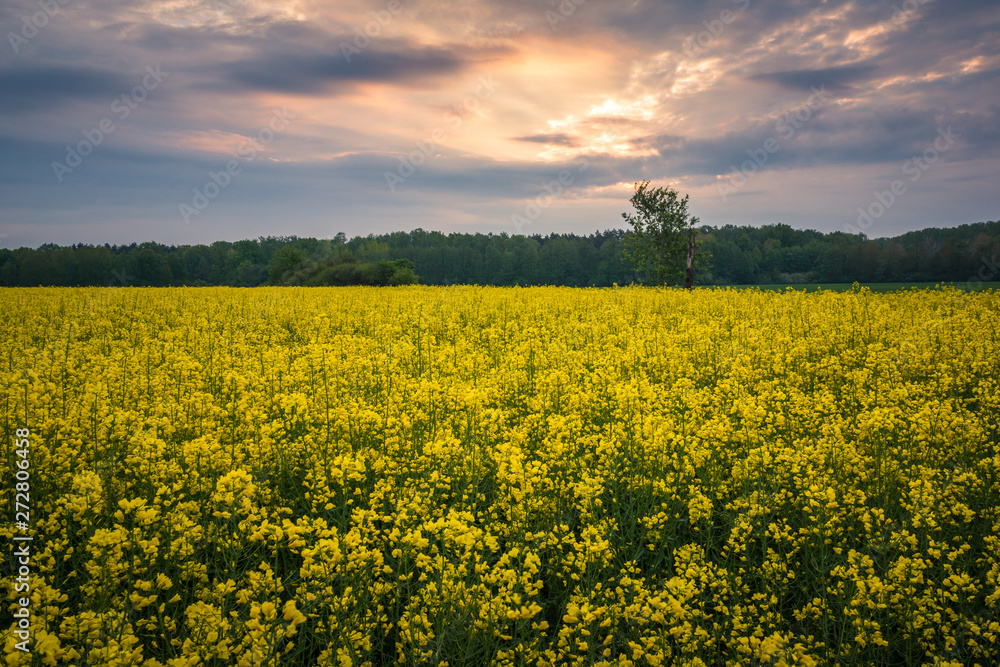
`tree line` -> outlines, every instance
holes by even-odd
[[[198,245],[169,246],[151,242],[126,245],[43,245],[37,248],[0,249],[0,286],[177,285],[379,285],[412,283],[437,284],[610,286],[641,282],[625,252],[630,232],[611,230],[585,235],[568,234],[532,235],[445,233],[418,229],[408,232],[326,239],[285,236]],[[794,229],[790,225],[698,227],[699,251],[703,258],[696,281],[700,285],[734,285],[791,283],[898,282],[996,280],[1000,275],[1000,221],[920,230],[892,238],[870,239],[862,235]]]

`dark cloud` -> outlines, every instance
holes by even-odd
[[[223,35],[213,39],[226,47],[251,52],[248,56],[235,60],[225,60],[209,68],[200,68],[199,75],[209,74],[210,78],[196,87],[203,89],[221,89],[231,91],[267,90],[297,94],[327,94],[336,84],[368,81],[387,82],[402,86],[425,84],[428,79],[456,74],[472,61],[496,57],[508,51],[502,44],[473,47],[462,44],[451,46],[427,46],[389,37],[370,37],[350,31],[331,33],[303,23],[278,22],[264,27],[256,35]],[[206,43],[206,36],[184,31],[179,35],[163,35],[163,30],[155,30],[143,36],[145,42],[169,42],[174,45],[193,40],[196,45]]]
[[[818,69],[806,69],[764,73],[751,76],[751,80],[773,82],[791,89],[808,91],[815,87],[825,86],[828,90],[836,92],[849,89],[855,84],[869,80],[878,68],[874,65],[868,64],[851,65]]]
[[[804,169],[817,166],[841,166],[848,168],[874,164],[902,162],[926,151],[943,132],[955,135],[955,141],[942,156],[943,161],[965,160],[973,156],[996,157],[1000,152],[1000,110],[994,108],[990,114],[949,114],[942,111],[914,109],[902,107],[853,109],[845,112],[832,107],[815,109],[801,122],[790,112],[744,129],[709,138],[681,139],[672,135],[648,138],[648,143],[657,147],[664,160],[677,170],[705,175],[724,174],[736,169],[755,152],[758,156],[769,141],[776,149],[766,156],[767,169]]]
[[[221,66],[216,70],[219,83],[208,84],[213,87],[226,86],[246,90],[260,89],[303,94],[314,94],[328,91],[331,85],[338,82],[387,81],[400,83],[417,82],[429,77],[456,73],[462,66],[462,60],[450,51],[431,48],[418,49],[414,48],[395,51],[380,51],[373,48],[351,56],[350,63],[341,52],[321,54],[267,54]]]
[[[580,138],[563,133],[554,133],[552,134],[537,134],[511,138],[516,141],[529,142],[572,147],[576,147],[581,145]]]
[[[329,50],[342,39],[353,40],[354,34],[349,37],[336,36],[312,23],[280,21],[269,22],[259,17],[239,19],[239,32],[205,26],[195,27],[180,27],[157,24],[125,24],[105,27],[104,32],[109,36],[121,34],[123,38],[144,50],[168,51],[178,53],[207,52],[236,49],[248,50],[258,53],[276,53],[296,48],[303,52],[318,52]]]
[[[927,20],[933,22],[945,22],[955,25],[957,19],[985,19],[981,21],[975,21],[983,28],[995,30],[1000,19],[997,10],[997,3],[993,0],[950,0],[946,2],[927,2],[921,6],[920,12],[923,12]]]
[[[992,105],[986,113],[975,113],[961,112],[948,117],[945,120],[954,126],[956,132],[963,133],[964,144],[973,158],[994,158],[1000,156],[1000,107]]]
[[[68,65],[30,65],[0,69],[0,113],[8,113],[12,111],[25,111],[43,108],[73,100],[110,100],[135,86],[134,78],[120,72]]]

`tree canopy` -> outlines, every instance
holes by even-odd
[[[569,234],[531,235],[443,233],[418,229],[408,232],[325,239],[286,236],[197,245],[170,246],[154,243],[119,245],[47,245],[37,248],[0,249],[0,286],[73,285],[187,285],[340,284],[350,267],[349,279],[368,284],[373,273],[377,281],[383,269],[355,270],[361,265],[408,260],[414,264],[410,270],[425,284],[535,285],[604,286],[628,284],[641,279],[624,254],[625,230],[612,230],[583,235]],[[914,231],[894,238],[874,239],[846,233],[796,229],[788,225],[698,227],[704,265],[697,270],[698,285],[730,285],[819,282],[823,283],[999,280],[1000,221]]]
[[[635,209],[635,213],[622,213],[623,218],[633,229],[624,238],[624,255],[634,266],[638,275],[643,282],[656,285],[674,285],[683,283],[690,288],[693,278],[688,277],[688,266],[694,259],[699,242],[697,238],[699,218],[692,216],[688,213],[689,196],[680,197],[678,192],[670,187],[662,188],[651,188],[649,180],[635,184],[635,192],[630,201]]]

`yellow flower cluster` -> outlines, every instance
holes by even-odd
[[[7,577],[2,627],[6,663],[164,667],[298,665],[1000,665],[1000,295],[942,289],[888,293],[721,290],[416,287],[400,288],[7,289],[0,292],[5,311],[17,319],[0,334],[5,433],[31,429],[31,655],[17,650],[14,579]],[[1,457],[4,479],[14,479],[15,458],[9,447]],[[0,498],[3,517],[14,517],[13,492]],[[16,527],[6,522],[0,531],[9,545]]]

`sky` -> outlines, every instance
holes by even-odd
[[[796,228],[863,233],[874,238],[1000,218],[1000,4],[994,0],[718,1],[586,0],[289,0],[5,0],[0,10],[0,247],[144,242],[186,244],[274,236],[348,237],[412,229],[513,234],[579,233],[624,227],[635,182],[646,181],[690,195],[690,211],[706,226],[788,224]]]

